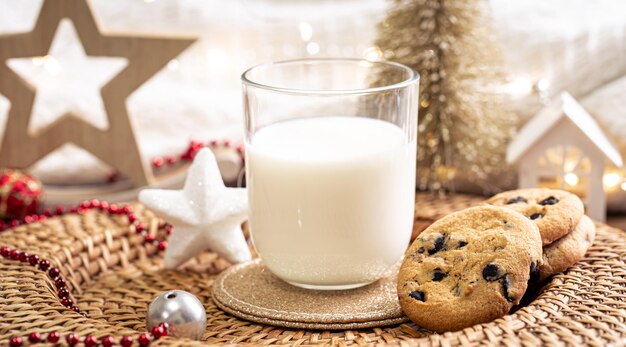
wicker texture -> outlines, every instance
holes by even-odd
[[[565,273],[554,277],[530,304],[503,318],[456,332],[437,335],[418,329],[414,324],[402,324],[388,327],[345,331],[322,331],[292,330],[263,325],[237,319],[219,310],[210,299],[210,287],[215,275],[230,265],[212,253],[205,253],[179,272],[162,271],[160,257],[155,249],[141,245],[141,237],[135,235],[124,219],[92,211],[82,215],[70,215],[16,228],[0,234],[0,245],[16,248],[46,257],[63,272],[84,316],[64,308],[56,298],[54,286],[43,272],[25,264],[0,258],[0,345],[6,345],[9,337],[15,335],[24,336],[33,331],[46,332],[57,330],[63,335],[70,331],[83,335],[92,334],[96,336],[134,334],[145,329],[145,314],[148,305],[157,294],[169,289],[185,289],[197,295],[207,308],[208,324],[203,343],[167,338],[154,342],[156,346],[189,346],[209,343],[228,344],[362,345],[366,344],[468,346],[480,344],[537,345],[624,345],[626,341],[626,232],[599,224],[596,241],[584,260]],[[419,221],[434,219],[442,214],[478,202],[475,198],[457,196],[441,200],[418,193],[417,205]],[[139,205],[135,205],[136,214],[154,231],[160,222]]]

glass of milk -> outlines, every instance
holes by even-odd
[[[419,75],[413,70],[400,64],[352,59],[305,59],[266,64],[251,68],[242,74],[246,135],[246,175],[250,207],[249,222],[254,245],[263,262],[271,272],[288,283],[304,288],[333,290],[355,288],[369,284],[389,274],[402,256],[410,240],[414,214],[418,93]]]

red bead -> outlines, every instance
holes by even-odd
[[[26,252],[20,252],[18,256],[18,260],[21,262],[28,262],[29,254]]]
[[[66,287],[66,281],[62,278],[58,278],[57,280],[56,278],[55,285],[58,290],[59,289]]]
[[[37,255],[32,255],[29,257],[29,261],[30,265],[35,266],[37,265],[40,259],[41,258]]]
[[[231,140],[227,139],[226,138],[223,142],[223,143],[225,147],[230,147],[232,143],[231,144]]]
[[[37,216],[40,222],[41,222],[47,219],[48,217],[43,214],[42,214],[38,216]]]
[[[166,157],[166,160],[167,164],[171,165],[175,163],[176,163],[177,160],[175,156],[170,155]]]
[[[112,204],[108,206],[108,212],[111,214],[117,214],[119,211],[118,205]]]
[[[69,298],[65,298],[61,300],[61,304],[66,307],[71,308],[73,305],[73,300]]]
[[[50,332],[47,338],[47,341],[51,343],[55,343],[59,341],[60,337],[60,335],[58,332],[54,331],[52,332]]]
[[[48,272],[49,276],[54,279],[58,277],[60,274],[60,270],[57,268],[51,268]]]
[[[128,214],[127,219],[128,217],[128,220],[131,224],[135,222],[137,220],[137,216],[131,213],[132,214]]]
[[[30,343],[36,343],[40,342],[41,338],[41,337],[40,333],[36,332],[31,332],[33,333],[29,334],[28,339]]]
[[[154,338],[157,339],[161,338],[162,336],[166,336],[166,333],[164,328],[160,326],[157,326],[152,329],[151,333]]]
[[[93,336],[90,335],[85,337],[84,342],[85,347],[93,347],[97,345],[98,343],[97,339]]]
[[[133,212],[133,210],[131,206],[125,206],[121,208],[121,213],[124,214],[129,214]]]
[[[190,143],[189,147],[194,149],[198,150],[203,147],[204,147],[204,144],[202,142],[198,141],[191,140]]]
[[[77,313],[80,313],[80,309],[76,306],[71,306],[70,309],[71,310]]]
[[[146,230],[145,225],[143,223],[139,222],[140,223],[136,223],[135,226],[136,233],[141,233]]]
[[[67,341],[68,345],[73,346],[77,344],[78,344],[79,340],[78,336],[75,334],[74,333],[70,333],[70,334],[66,336],[66,343]]]
[[[84,209],[86,209],[91,208],[91,204],[90,201],[82,201],[79,206]]]
[[[58,291],[58,295],[60,299],[64,299],[69,298],[69,296],[70,294],[68,289],[66,288],[62,288]]]
[[[9,255],[9,256],[11,260],[18,260],[20,256],[20,251],[14,249],[13,251],[12,249]]]
[[[40,260],[39,264],[38,265],[39,269],[43,271],[47,271],[48,270],[50,266],[50,262],[47,260]]]
[[[127,335],[127,336],[122,337],[120,340],[120,345],[123,347],[129,347],[132,345],[133,341],[132,337],[131,337]]]
[[[23,341],[21,337],[11,337],[9,341],[9,346],[12,347],[21,347],[23,343]]]
[[[16,219],[10,221],[10,227],[12,228],[16,227],[20,225],[20,221]]]
[[[161,324],[160,322],[158,326],[163,328],[166,333],[169,331],[169,323],[165,322],[162,322]]]
[[[110,347],[114,345],[115,343],[114,337],[108,336],[101,339],[101,343],[103,347]]]
[[[147,333],[142,333],[137,339],[137,340],[141,346],[146,346],[150,344],[151,340],[150,335]]]
[[[69,209],[69,213],[76,213],[78,210],[78,208],[76,207],[72,207]]]
[[[158,246],[158,250],[160,251],[164,251],[167,247],[168,244],[167,241],[162,241],[160,242],[159,242]]]
[[[163,158],[161,157],[155,157],[152,161],[152,165],[157,168],[159,168],[163,166],[164,162]]]
[[[151,243],[155,241],[155,239],[154,235],[150,234],[146,234],[144,240],[145,243]]]
[[[170,224],[166,224],[164,227],[165,230],[168,235],[171,234],[172,230],[173,230],[173,226]]]
[[[241,154],[242,153],[244,153],[244,145],[242,144],[238,144],[236,148],[237,152]]]
[[[55,209],[56,214],[59,215],[63,215],[65,213],[65,209],[64,206],[60,205],[57,205]]]
[[[101,206],[101,202],[99,200],[95,199],[94,199],[90,201],[91,207],[94,208],[99,208]]]
[[[28,262],[29,258],[29,254],[26,252],[20,252],[18,260],[21,262]]]
[[[43,215],[47,217],[51,217],[53,214],[52,210],[49,208],[45,208],[43,211]]]
[[[210,142],[210,146],[212,147],[216,147],[218,143],[218,141],[216,140],[211,140]]]
[[[7,247],[3,247],[1,248],[0,249],[0,255],[5,258],[8,258],[10,256],[11,250],[11,249]]]
[[[100,204],[100,209],[103,210],[108,210],[108,209],[110,206],[110,204],[106,201],[101,201]]]
[[[33,222],[32,216],[25,216],[24,218],[24,222],[25,224],[29,224]]]

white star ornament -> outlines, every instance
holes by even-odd
[[[206,148],[198,152],[189,170],[183,189],[179,190],[147,189],[140,192],[138,200],[160,217],[173,225],[173,231],[169,238],[165,256],[165,268],[174,269],[188,260],[205,250],[210,249],[232,263],[239,263],[251,260],[251,254],[240,226],[247,218],[248,206],[246,188],[227,188],[224,184],[214,155],[210,149]]]

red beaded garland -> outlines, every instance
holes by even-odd
[[[59,278],[55,280],[55,285],[57,289],[60,289],[66,287],[66,282],[63,278]]]
[[[151,332],[152,336],[156,339],[158,339],[165,335],[165,329],[161,326],[157,326],[153,328]]]
[[[93,336],[89,335],[85,337],[83,342],[84,342],[85,347],[93,347],[97,345],[98,343],[97,339]]]
[[[121,207],[104,201],[93,200],[81,202],[79,206],[67,210],[62,206],[56,206],[54,210],[47,209],[40,215],[27,215],[23,221],[27,224],[42,221],[54,215],[62,215],[68,212],[73,213],[83,213],[95,208],[116,215],[124,215],[129,222],[139,234],[144,234],[144,243],[154,243],[160,251],[164,251],[168,245],[165,240],[158,241],[153,234],[149,234],[144,224],[140,222],[130,206]],[[61,304],[76,312],[80,312],[79,308],[75,306],[68,289],[66,280],[62,277],[60,269],[52,266],[49,260],[40,258],[39,256],[7,247],[0,247],[0,256],[9,259],[28,263],[32,266],[36,267],[45,272],[53,281],[58,290],[58,296]],[[162,324],[152,330],[154,340],[168,335],[168,324]],[[73,332],[66,336],[65,340],[69,346],[74,346],[80,343],[80,337]],[[149,345],[152,339],[148,332],[141,334],[136,341],[143,346]],[[27,336],[28,341],[33,344],[43,341],[40,333],[34,332]],[[100,343],[105,347],[115,346],[115,338],[108,336],[101,339]],[[60,334],[55,331],[49,333],[46,340],[50,343],[57,343],[60,339]],[[16,336],[9,339],[9,345],[19,347],[23,345],[23,337]],[[0,232],[6,227],[14,227],[21,224],[19,220],[13,220],[7,223],[3,221],[0,225]],[[98,340],[92,336],[87,336],[83,341],[86,346],[98,346]],[[124,347],[130,347],[134,341],[131,336],[125,336],[118,342]],[[171,234],[172,226],[164,223],[163,228],[167,235]],[[199,150],[197,144],[195,152]]]
[[[129,347],[132,345],[133,341],[132,337],[128,336],[124,336],[124,337],[120,339],[120,345],[124,347]]]
[[[25,252],[20,252],[18,259],[21,262],[27,262],[29,257],[29,254]]]
[[[60,299],[65,299],[69,297],[69,290],[66,288],[61,288],[57,293]]]
[[[47,341],[51,343],[55,343],[59,341],[60,337],[60,335],[58,332],[54,331],[52,332],[50,332],[47,338]]]
[[[9,346],[12,347],[21,347],[23,343],[23,341],[21,337],[11,337],[9,341]]]
[[[73,346],[79,343],[79,339],[78,335],[74,333],[71,333],[66,336],[66,343],[67,341],[68,345]]]
[[[61,271],[57,268],[51,268],[48,273],[50,277],[54,278],[53,279],[59,276],[60,272]]]
[[[115,343],[114,337],[108,336],[101,339],[101,343],[103,347],[110,347],[114,345]]]
[[[38,263],[40,259],[40,257],[36,255],[31,255],[29,258],[29,264],[32,266],[36,266]]]
[[[34,344],[35,343],[39,343],[41,339],[41,337],[40,333],[36,332],[32,332],[28,337],[29,342]]]
[[[47,260],[41,260],[38,265],[39,269],[43,271],[47,271],[48,270],[50,266],[50,262]]]
[[[141,346],[146,346],[150,344],[151,340],[150,335],[147,333],[142,333],[137,339],[137,340]]]

